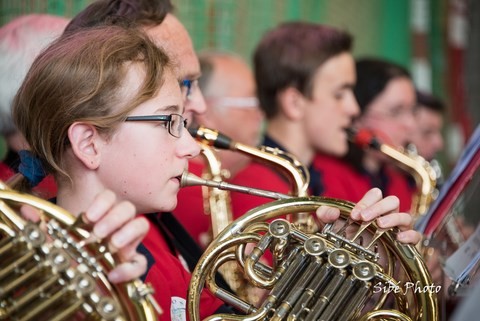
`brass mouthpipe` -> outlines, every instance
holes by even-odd
[[[206,186],[216,188],[223,190],[233,191],[247,194],[257,196],[269,198],[274,199],[287,199],[292,198],[292,196],[285,194],[264,190],[252,188],[247,187],[228,183],[223,181],[219,182],[217,181],[204,179],[186,171],[182,175],[180,185],[181,187],[196,186]]]

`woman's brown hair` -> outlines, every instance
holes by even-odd
[[[33,155],[41,159],[46,171],[68,177],[65,165],[65,152],[69,146],[68,129],[72,123],[82,121],[95,125],[99,132],[110,136],[119,123],[125,119],[126,115],[138,105],[154,96],[162,85],[165,69],[170,68],[170,61],[166,54],[160,49],[140,30],[121,26],[103,26],[65,34],[59,38],[36,58],[15,98],[13,106],[13,116],[17,126],[29,143]],[[136,94],[127,100],[119,93],[126,76],[128,65],[137,63],[143,65],[145,77]]]

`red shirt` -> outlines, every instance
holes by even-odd
[[[211,215],[205,214],[202,190],[202,186],[189,186],[191,187],[182,188],[177,195],[178,203],[177,201],[177,206],[173,212],[178,221],[184,226],[187,231],[200,246],[204,248],[206,247],[205,240],[211,237]],[[189,172],[201,177],[204,165],[196,162],[189,162]]]
[[[252,163],[235,176],[232,180],[233,184],[282,193],[288,194],[291,189],[290,183],[275,169],[262,164]],[[274,199],[250,195],[242,193],[232,192],[231,195],[232,210],[234,219],[238,218],[250,210],[266,203],[272,202]]]
[[[188,315],[186,311],[187,293],[191,276],[176,254],[173,253],[164,237],[158,228],[151,224],[147,237],[143,240],[143,244],[150,253],[154,261],[147,271],[145,282],[151,284],[155,290],[154,296],[157,301],[163,310],[163,314],[160,316],[159,321],[173,321],[188,320]],[[200,312],[202,319],[213,314],[224,303],[211,294],[208,290],[204,290],[201,297]]]
[[[4,182],[14,175],[15,174],[13,170],[6,164],[3,162],[1,162],[0,165],[0,180],[2,180]]]
[[[391,168],[387,167],[383,168],[382,179],[384,186],[374,186],[370,175],[365,171],[361,172],[342,159],[319,154],[314,158],[313,166],[321,173],[325,189],[324,196],[332,197],[357,202],[364,196],[367,191],[374,187],[379,187],[382,191],[384,196],[394,195],[398,197],[400,201],[400,211],[405,212],[409,212],[412,205],[412,199],[415,192],[415,186],[412,186],[405,175]]]

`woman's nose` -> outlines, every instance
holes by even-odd
[[[179,139],[179,145],[177,149],[179,157],[184,158],[192,158],[196,156],[200,153],[200,147],[196,140],[192,137],[190,133],[185,129],[185,130],[182,134],[182,135]]]

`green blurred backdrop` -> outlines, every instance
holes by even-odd
[[[411,0],[207,0],[172,0],[176,8],[176,14],[185,25],[191,34],[196,49],[216,48],[237,52],[250,61],[252,50],[264,31],[283,21],[290,20],[303,20],[323,23],[346,29],[355,36],[355,48],[354,52],[355,56],[373,55],[383,57],[397,62],[410,69],[412,57],[412,36],[410,24],[410,12]],[[47,13],[72,17],[93,0],[0,0],[0,24],[4,24],[19,15],[27,13]],[[443,47],[440,24],[443,11],[439,1],[427,1],[431,13],[429,42],[432,67],[432,79],[442,79],[444,65],[443,50],[437,50]],[[433,81],[432,90],[442,96],[445,92],[442,81]]]

